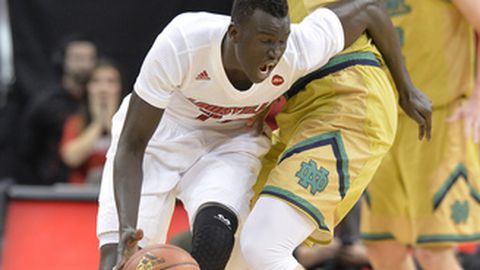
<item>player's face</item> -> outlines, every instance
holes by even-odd
[[[248,78],[254,83],[258,83],[266,79],[274,68],[277,65],[286,49],[287,41],[290,31],[290,21],[288,16],[281,18],[277,18],[261,10],[256,9],[250,18],[238,26],[237,31],[234,38],[235,42],[235,55],[240,66]]]

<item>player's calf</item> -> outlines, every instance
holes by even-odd
[[[118,244],[106,244],[100,247],[100,261],[99,270],[112,270],[115,265],[116,261],[117,248]]]
[[[216,203],[208,203],[201,206],[198,211],[194,220],[193,227],[192,250],[191,254],[199,264],[202,270],[223,270],[228,261],[234,245],[235,240],[234,235],[238,227],[238,220],[235,213],[222,204]]]

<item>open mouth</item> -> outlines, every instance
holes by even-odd
[[[265,75],[270,73],[273,69],[275,67],[275,63],[271,62],[273,63],[268,63],[261,66],[260,69],[260,73]]]

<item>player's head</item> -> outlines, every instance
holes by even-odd
[[[233,41],[235,55],[238,62],[243,71],[252,82],[257,83],[262,81],[267,78],[284,53],[286,48],[287,41],[290,31],[290,22],[288,14],[288,5],[286,0],[235,0],[233,4],[231,15],[232,21],[228,31],[228,34]]]

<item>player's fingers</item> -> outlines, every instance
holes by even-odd
[[[424,138],[425,134],[425,126],[421,125],[418,126],[419,130],[418,139],[421,140]]]
[[[425,135],[426,125],[425,120],[418,111],[413,111],[410,116],[417,122],[419,129],[419,134],[418,136],[419,140],[422,140]]]
[[[409,114],[409,115],[418,125],[422,125],[426,124],[423,122],[425,121],[424,119],[417,111],[413,110],[414,111]]]
[[[424,117],[425,121],[425,127],[426,139],[429,140],[431,139],[432,121],[431,112],[430,110],[428,113],[426,113]]]
[[[458,109],[456,109],[454,113],[446,120],[450,123],[457,121],[461,118],[462,114],[462,109],[460,108]]]
[[[464,119],[464,135],[466,139],[471,138],[472,132],[473,121],[471,117],[468,117]]]
[[[129,236],[128,243],[128,247],[131,248],[137,246],[138,241],[140,241],[143,237],[143,230],[141,229],[136,229],[134,233]]]
[[[474,131],[473,129],[474,137],[474,143],[478,143],[480,139],[480,119],[475,119],[474,124]]]

